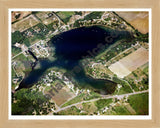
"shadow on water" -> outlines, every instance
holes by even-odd
[[[111,94],[115,91],[116,85],[116,83],[109,80],[103,79],[95,79],[90,76],[86,75],[86,74],[82,65],[79,63],[80,64],[76,64],[76,66],[78,65],[79,70],[78,68],[78,70],[74,70],[70,71],[70,70],[64,74],[68,78],[75,84],[73,85],[77,85],[80,88],[87,88],[92,90],[96,92],[104,95],[107,94]]]
[[[101,52],[106,48],[117,41],[117,40],[124,39],[131,39],[132,37],[130,33],[126,31],[117,31],[110,29],[100,27],[96,26],[91,26],[93,27],[83,27],[65,32],[55,36],[48,43],[49,46],[55,48],[55,52],[54,57],[58,58],[57,59],[53,61],[45,60],[40,60],[37,62],[41,65],[39,69],[34,69],[24,78],[20,84],[18,89],[16,91],[22,88],[28,88],[33,86],[39,79],[48,68],[53,67],[63,68],[67,70],[66,74],[65,72],[66,77],[69,73],[73,80],[77,86],[84,88],[90,88],[99,93],[104,94],[109,94],[113,93],[116,87],[116,83],[113,82],[109,80],[99,79],[95,79],[91,77],[86,75],[84,71],[84,67],[81,65],[80,60],[87,58],[93,58]],[[77,65],[80,69],[80,71],[73,71],[74,67],[76,67]]]

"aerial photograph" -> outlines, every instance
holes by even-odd
[[[43,11],[15,11],[11,11],[11,33],[11,46],[11,75],[10,87],[11,93],[11,115],[44,115],[48,116],[69,115],[93,116],[128,115],[149,115],[149,46],[149,11],[89,11],[72,11],[63,11],[59,10]]]

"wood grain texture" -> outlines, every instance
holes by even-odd
[[[115,127],[122,128],[127,127],[136,128],[140,127],[141,128],[159,128],[160,126],[160,87],[160,49],[159,51],[160,43],[160,15],[159,17],[160,11],[160,1],[158,0],[113,0],[98,0],[42,0],[0,0],[0,87],[1,85],[0,92],[0,128],[45,128],[84,128],[99,128],[97,127],[104,128],[108,127],[111,128],[117,128]],[[45,121],[39,120],[8,120],[8,42],[8,8],[152,8],[152,120],[64,120],[66,121],[58,120],[43,120]]]

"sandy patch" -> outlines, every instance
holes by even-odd
[[[140,48],[134,52],[125,57],[121,59],[117,62],[109,66],[109,69],[117,75],[118,77],[123,78],[128,75],[133,71],[137,69],[139,67],[148,62],[149,58],[148,50],[145,49],[141,47],[142,48]]]

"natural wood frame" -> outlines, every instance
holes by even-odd
[[[159,73],[160,69],[158,63],[160,62],[160,58],[158,55],[160,54],[160,50],[158,49],[160,45],[159,43],[160,39],[160,24],[159,26],[160,19],[159,15],[160,11],[160,1],[158,0],[120,0],[100,0],[102,1],[94,0],[87,1],[85,0],[51,0],[0,0],[0,70],[0,86],[1,84],[0,93],[0,128],[11,128],[9,127],[18,128],[26,128],[31,127],[29,128],[42,127],[59,127],[64,128],[62,127],[71,128],[69,127],[78,128],[85,127],[89,128],[100,127],[104,128],[107,127],[120,127],[118,128],[127,127],[131,127],[135,128],[142,127],[149,128],[151,127],[156,128],[160,127],[160,117],[159,119],[160,113],[159,109],[160,107],[160,89],[159,85],[160,85]],[[9,120],[8,117],[8,60],[8,42],[9,44],[8,35],[8,8],[151,8],[152,10],[152,119],[150,120]]]

